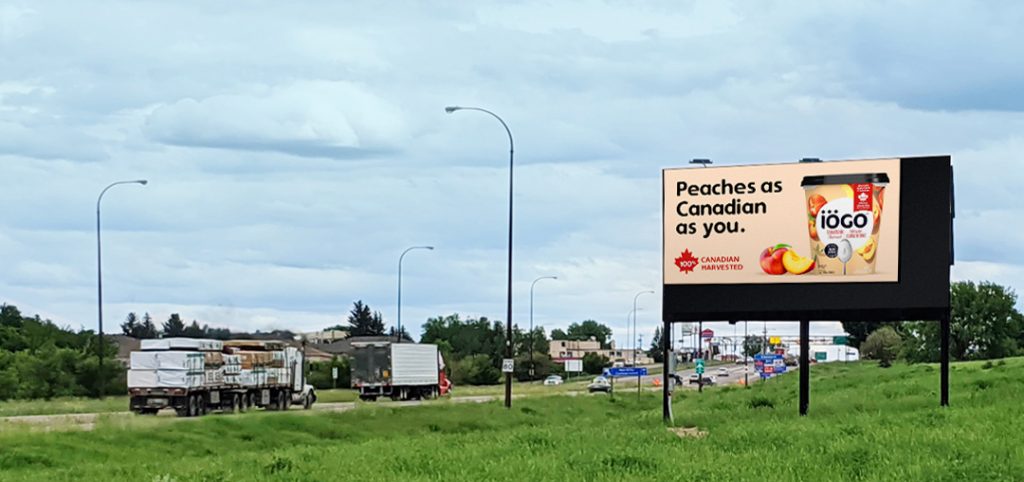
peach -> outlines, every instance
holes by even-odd
[[[877,246],[873,238],[869,238],[865,244],[861,247],[856,250],[857,252],[865,261],[870,262],[876,254],[876,250]]]
[[[789,250],[790,246],[785,244],[779,244],[765,249],[760,256],[760,266],[765,273],[773,275],[781,275],[787,272],[782,261],[783,255]]]
[[[815,265],[814,259],[802,257],[790,249],[782,257],[782,262],[786,271],[797,276],[811,271]]]
[[[823,196],[819,194],[812,194],[808,199],[808,207],[810,216],[816,217],[821,208],[827,203],[827,199]]]

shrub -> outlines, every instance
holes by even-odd
[[[898,333],[890,326],[883,326],[870,334],[860,348],[861,354],[864,358],[879,360],[879,365],[887,368],[900,352],[902,342]]]

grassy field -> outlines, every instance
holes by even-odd
[[[438,403],[412,407],[367,404],[348,412],[253,413],[192,419],[122,417],[101,421],[93,432],[37,432],[8,428],[0,432],[0,480],[47,480],[224,481],[231,480],[572,480],[671,479],[730,480],[1016,480],[1024,471],[1024,360],[958,364],[952,369],[952,407],[938,408],[938,370],[934,365],[898,366],[883,370],[870,363],[814,365],[810,416],[797,416],[797,377],[791,374],[748,389],[725,387],[676,395],[674,410],[678,426],[693,426],[706,433],[704,437],[678,437],[661,424],[660,398],[648,393],[642,397],[556,396],[518,400],[509,412],[497,402],[481,404]]]
[[[28,415],[43,415],[73,413],[104,413],[128,411],[128,396],[110,396],[100,399],[69,397],[64,397],[47,400],[16,400],[0,401],[0,417]]]

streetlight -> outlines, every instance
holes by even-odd
[[[401,344],[402,336],[401,313],[402,272],[402,261],[407,253],[412,250],[419,249],[434,250],[434,246],[414,246],[406,249],[400,256],[398,270],[398,288],[397,311],[397,328],[396,332],[397,342]]]
[[[529,346],[530,354],[530,366],[529,373],[530,379],[532,382],[534,375],[534,360],[533,356],[534,350],[533,319],[534,293],[534,287],[537,282],[544,279],[558,280],[557,276],[543,276],[537,278],[531,283],[530,296],[530,313],[529,330],[530,348]]]
[[[646,290],[637,293],[634,297],[633,306],[634,306],[633,317],[633,334],[635,339],[637,333],[636,321],[637,301],[638,297],[643,294],[653,294],[656,292],[653,290]],[[633,366],[636,367],[637,352],[637,348],[635,340],[633,340]]]
[[[486,109],[475,107],[447,106],[444,111],[450,114],[460,110],[471,110],[486,113],[498,120],[506,131],[509,141],[509,204],[508,227],[508,247],[507,290],[506,339],[506,359],[513,359],[512,344],[512,271],[513,237],[513,189],[514,143],[512,134],[508,126],[503,119],[496,114]],[[511,408],[512,372],[506,372],[505,395],[505,408]]]
[[[104,349],[103,328],[102,284],[101,231],[101,202],[105,193],[114,186],[124,184],[136,184],[145,185],[149,182],[146,180],[127,180],[112,183],[105,187],[98,196],[96,206],[96,228],[97,250],[97,279],[98,301],[98,332],[99,344],[98,359],[99,363],[98,392],[99,396],[103,397],[103,353]]]

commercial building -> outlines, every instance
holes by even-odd
[[[614,341],[610,342],[608,348],[603,348],[600,342],[593,338],[589,340],[550,340],[549,345],[549,356],[556,362],[562,362],[568,359],[582,359],[587,353],[594,353],[607,357],[613,364],[632,365],[634,361],[634,350],[616,348]],[[644,365],[653,364],[654,360],[647,355],[643,350],[637,350],[635,359],[637,365]]]

